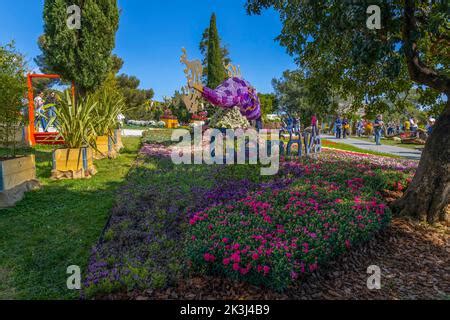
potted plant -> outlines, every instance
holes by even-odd
[[[207,120],[207,115],[208,115],[206,111],[203,111],[196,114],[193,114],[191,118],[190,123],[196,125],[204,125],[208,119]]]
[[[12,206],[18,201],[22,199],[25,192],[38,187],[39,183],[36,179],[36,172],[35,159],[34,155],[28,155],[18,154],[18,145],[22,142],[25,123],[25,119],[21,99],[26,91],[25,83],[25,66],[23,56],[16,52],[13,43],[5,46],[0,46],[0,147],[2,147],[0,154],[0,208]]]
[[[61,99],[59,107],[56,111],[58,121],[56,125],[59,135],[64,141],[64,148],[57,149],[53,151],[53,162],[52,179],[76,179],[89,178],[97,173],[96,169],[93,163],[93,149],[91,146],[95,144],[95,130],[92,122],[93,112],[97,105],[90,96],[75,103],[74,97],[70,95],[69,91],[65,91],[65,99]]]
[[[124,98],[114,90],[114,83],[108,85],[106,84],[94,94],[94,98],[97,103],[93,113],[94,114],[93,121],[94,129],[97,136],[95,141],[94,150],[94,159],[101,159],[106,157],[111,158],[116,158],[118,153],[123,147],[121,139],[121,133],[119,128],[120,124],[119,117],[124,111],[125,107]]]
[[[179,124],[177,117],[173,115],[169,108],[164,113],[164,114],[160,119],[166,124],[166,128],[176,128],[180,125]]]

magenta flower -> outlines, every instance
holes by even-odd
[[[270,271],[270,267],[268,266],[264,266],[263,269],[264,275],[267,275]]]
[[[214,262],[215,260],[215,256],[209,253],[205,253],[204,256],[204,260],[207,262]]]

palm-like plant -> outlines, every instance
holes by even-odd
[[[97,136],[107,136],[114,137],[114,131],[118,126],[118,115],[124,111],[125,106],[124,99],[108,92],[105,91],[95,97],[97,103],[95,108],[93,112],[94,118],[93,125]]]
[[[75,100],[67,90],[65,93],[65,99],[61,99],[59,107],[56,111],[57,118],[58,120],[56,126],[59,132],[59,136],[63,138],[67,147],[70,148],[78,148],[95,145],[95,141],[96,131],[95,131],[92,119],[94,114],[93,112],[98,104],[89,96],[76,102]]]

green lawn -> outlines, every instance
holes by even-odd
[[[404,144],[400,142],[392,140],[387,139],[383,139],[382,138],[381,143],[385,145],[401,147],[411,149],[423,149],[424,147],[423,145],[409,144]],[[364,141],[369,142],[374,142],[374,140],[370,138],[364,137],[351,137],[353,138]]]
[[[151,129],[151,127],[143,126],[141,126],[135,125],[126,124],[122,126],[121,129],[125,129],[138,130],[144,130]]]
[[[382,156],[394,158],[400,158],[402,157],[396,155],[378,152],[359,148],[353,146],[348,144],[323,139],[322,142],[323,147],[340,150],[348,151],[367,154]]]
[[[68,290],[66,286],[66,268],[71,265],[79,265],[83,271],[87,264],[91,248],[97,241],[108,218],[115,199],[116,190],[124,181],[136,157],[140,144],[140,138],[123,138],[125,149],[117,160],[103,160],[94,162],[100,172],[90,180],[77,180],[55,181],[50,180],[51,162],[51,149],[47,147],[39,147],[33,151],[36,155],[38,177],[43,185],[41,189],[27,194],[24,199],[13,208],[0,210],[0,299],[71,299],[79,297],[79,292]]]
[[[325,139],[322,139],[322,146],[326,148],[334,149],[339,150],[348,151],[367,154],[382,156],[394,158],[402,158],[400,157],[395,155],[384,153],[369,150],[363,149],[344,143],[337,142]],[[288,141],[287,139],[283,139],[284,143],[287,145]],[[297,150],[297,145],[294,145],[293,148],[294,151]]]

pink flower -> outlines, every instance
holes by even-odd
[[[222,241],[224,243],[228,243],[229,239],[227,238],[223,238]]]
[[[315,272],[313,271],[317,270],[317,264],[315,263],[310,265],[309,264],[309,268],[310,272]]]
[[[224,266],[225,265],[229,265],[230,263],[230,259],[228,258],[224,258],[223,261]]]
[[[303,243],[302,247],[303,245],[303,251],[304,253],[308,253],[309,251],[309,244],[307,243]]]
[[[204,260],[207,262],[214,262],[215,260],[215,256],[211,254],[207,253],[205,253],[204,256]]]
[[[240,267],[238,263],[234,263],[232,267],[234,271],[239,271]]]
[[[254,260],[257,260],[259,257],[260,256],[256,253],[255,252],[252,256],[253,261]]]
[[[233,253],[231,256],[231,260],[236,263],[240,262],[241,260],[240,255],[237,253]]]
[[[268,217],[267,214],[264,218],[264,221],[270,224],[271,222],[272,224],[272,221],[269,215]]]
[[[270,271],[270,267],[268,266],[264,266],[263,269],[264,274],[267,275]]]
[[[250,271],[246,268],[241,268],[240,271],[241,275],[245,275]]]
[[[350,240],[347,239],[345,242],[346,247],[348,250],[351,246],[351,244]]]

